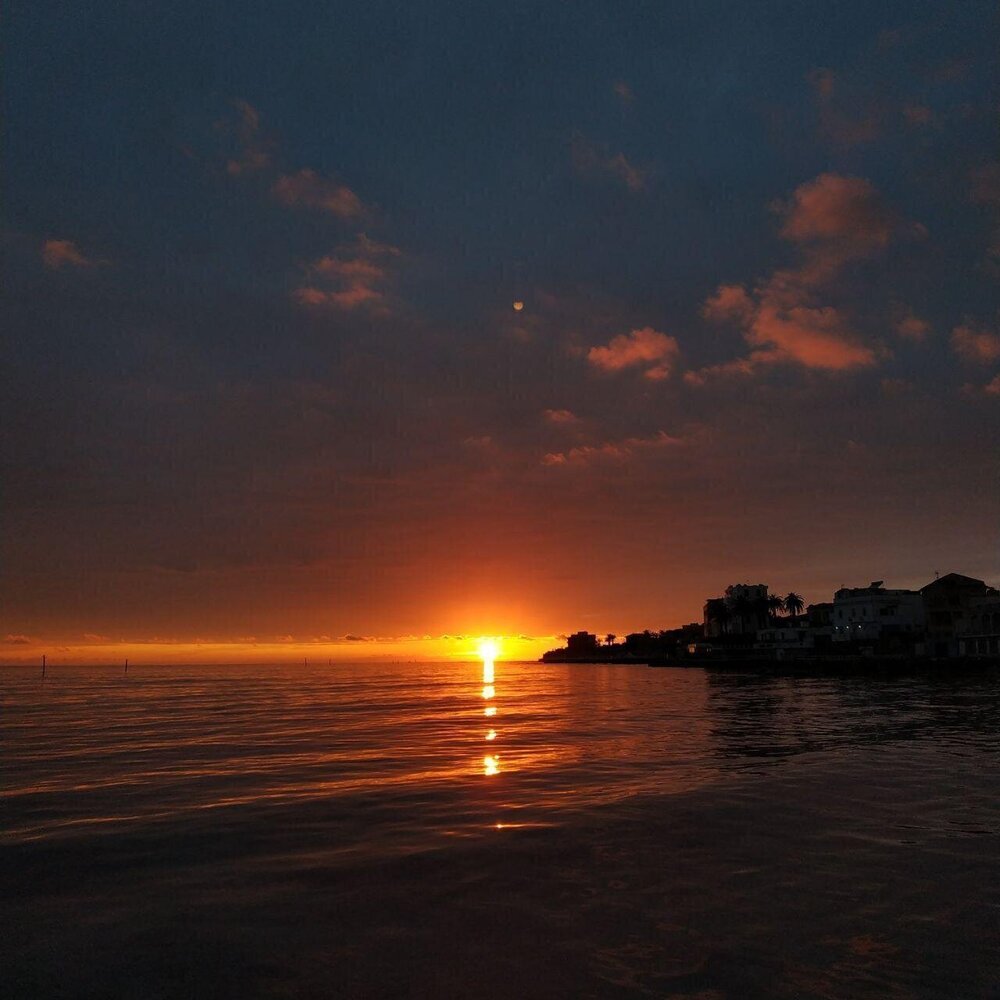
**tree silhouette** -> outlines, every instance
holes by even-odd
[[[773,620],[776,620],[778,614],[786,609],[786,603],[779,595],[772,594],[767,597],[767,603],[768,617]]]
[[[794,592],[790,592],[784,599],[784,606],[789,615],[797,615],[801,613],[804,607],[804,602],[802,598]]]
[[[612,646],[614,642],[617,637],[615,634],[610,633],[606,635],[605,641],[608,646]]]

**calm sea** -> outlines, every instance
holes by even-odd
[[[0,951],[4,995],[15,997],[529,997],[820,998],[1000,997],[1000,673],[867,678],[786,677],[623,666],[498,664],[492,679],[481,664],[178,667],[72,668],[0,669],[4,836],[0,856],[4,886]]]

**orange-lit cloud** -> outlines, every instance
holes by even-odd
[[[857,334],[843,310],[823,302],[823,294],[848,264],[869,258],[887,246],[899,225],[868,180],[827,173],[799,186],[787,201],[778,201],[772,206],[782,217],[781,236],[796,247],[802,261],[795,267],[775,270],[750,292],[742,285],[722,284],[703,304],[702,315],[712,322],[731,322],[741,327],[746,341],[753,349],[748,356],[687,373],[684,381],[699,386],[714,378],[750,374],[776,363],[795,363],[807,368],[836,372],[871,366],[877,362],[880,353]]]
[[[8,634],[3,638],[3,643],[9,645],[29,645],[32,643],[32,639],[28,636],[23,634]]]
[[[974,324],[967,323],[954,328],[951,335],[951,344],[953,349],[958,355],[966,360],[982,364],[989,364],[1000,360],[1000,334],[978,326]]]
[[[274,196],[287,206],[315,208],[332,214],[343,219],[355,218],[363,214],[364,206],[357,194],[348,187],[333,180],[322,177],[307,167],[294,174],[281,176],[275,183],[272,189]]]
[[[894,220],[873,185],[867,179],[825,173],[798,187],[786,203],[778,202],[775,207],[784,217],[781,235],[794,244],[822,245],[824,257],[838,252],[846,259],[855,258],[886,246],[892,236]]]
[[[294,300],[305,306],[324,307],[347,311],[367,306],[386,312],[385,295],[382,287],[387,278],[386,261],[400,255],[398,248],[376,242],[361,234],[354,243],[343,246],[333,255],[323,257],[311,263],[307,269],[307,283],[292,292]]]
[[[67,240],[48,240],[42,246],[42,259],[46,267],[53,269],[59,269],[65,266],[83,268],[96,267],[108,261],[87,257],[74,242]]]
[[[543,415],[548,422],[557,425],[571,425],[579,422],[579,418],[571,411],[567,409],[547,409],[543,411]]]
[[[575,447],[567,451],[546,453],[542,459],[542,464],[548,466],[586,465],[599,460],[624,460],[639,452],[683,445],[686,440],[661,431],[649,437],[632,437],[613,442]]]
[[[929,324],[925,321],[911,312],[900,317],[895,324],[895,329],[898,335],[904,339],[919,342],[925,340],[930,330]]]
[[[645,377],[655,381],[669,377],[672,371],[680,352],[675,338],[649,327],[645,327],[614,337],[607,345],[592,347],[587,354],[587,359],[596,369],[611,373],[634,367],[643,367]]]
[[[1000,374],[997,374],[984,388],[984,392],[991,395],[1000,396]]]

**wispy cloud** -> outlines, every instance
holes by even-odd
[[[571,156],[574,167],[578,172],[584,175],[610,178],[622,184],[631,192],[638,193],[646,188],[649,176],[648,169],[638,166],[629,160],[623,152],[611,153],[605,145],[593,142],[582,136],[575,136],[571,144]]]
[[[629,84],[623,80],[618,80],[612,86],[612,91],[621,102],[625,104],[631,104],[634,100],[634,94]]]
[[[848,148],[870,142],[878,138],[882,134],[885,110],[864,94],[847,87],[842,77],[829,68],[821,67],[811,71],[807,78],[813,90],[813,95],[821,134],[834,145]]]
[[[579,419],[573,412],[567,409],[547,409],[543,411],[543,415],[549,423],[562,426],[571,425],[578,423]]]
[[[327,212],[343,219],[355,218],[363,214],[365,210],[363,203],[356,193],[347,186],[329,178],[324,178],[311,169],[305,168],[296,173],[282,176],[275,183],[272,189],[274,196],[286,206],[312,208]]]
[[[256,108],[244,100],[238,99],[232,102],[236,113],[235,120],[225,119],[216,123],[216,128],[230,137],[235,148],[233,155],[227,160],[226,170],[232,177],[259,172],[271,166],[272,158],[269,144],[262,135],[260,125],[260,117]]]
[[[676,447],[685,444],[684,438],[670,435],[661,430],[655,434],[647,437],[631,437],[620,440],[591,445],[582,445],[565,451],[551,452],[544,455],[541,461],[544,466],[563,466],[584,465],[603,460],[622,461],[642,452],[664,448]]]
[[[371,240],[361,233],[355,242],[341,247],[334,254],[317,259],[307,267],[307,283],[293,291],[293,298],[303,306],[324,307],[347,311],[367,307],[383,312],[387,311],[384,285],[388,276],[387,261],[400,256],[399,248]]]
[[[671,374],[680,352],[675,338],[649,327],[645,327],[614,337],[607,345],[592,347],[587,354],[587,360],[597,369],[610,373],[633,367],[643,367],[645,377],[652,380],[665,379]]]
[[[951,335],[951,345],[956,354],[968,361],[981,364],[989,364],[1000,360],[1000,334],[973,323],[968,322],[954,328]]]
[[[66,266],[78,268],[90,268],[108,264],[107,260],[86,256],[73,241],[53,239],[45,242],[42,248],[42,260],[46,267],[57,270]]]

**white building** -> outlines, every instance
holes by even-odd
[[[892,636],[902,638],[919,636],[924,630],[924,606],[922,594],[913,590],[885,590],[882,581],[875,581],[866,588],[842,588],[834,594],[832,618],[833,642],[856,641],[875,643]]]
[[[959,656],[989,657],[995,660],[1000,656],[1000,600],[995,597],[986,597],[975,603],[971,608],[967,621],[959,627],[958,634]]]

